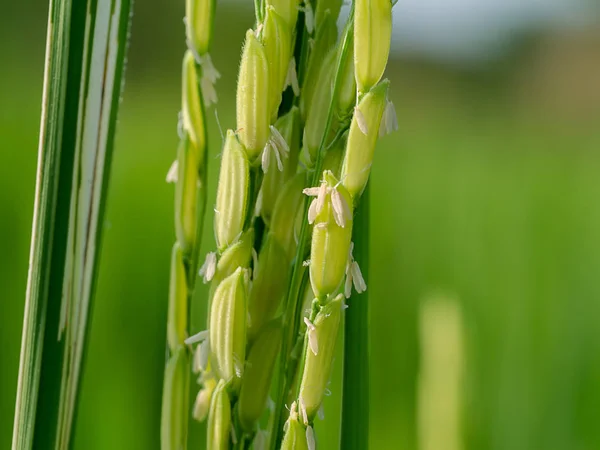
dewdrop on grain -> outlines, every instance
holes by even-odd
[[[166,450],[178,450],[185,447],[187,439],[188,419],[189,365],[189,361],[184,347],[180,346],[171,356],[167,364],[164,377],[161,422],[161,449]]]
[[[198,73],[195,60],[192,52],[188,50],[184,56],[182,71],[182,84],[183,88],[182,97],[182,118],[184,131],[189,136],[196,161],[196,170],[200,169],[204,163],[206,142],[206,136],[205,121],[202,109],[202,102],[203,100],[198,87]]]
[[[304,368],[301,381],[299,396],[299,401],[302,405],[302,409],[306,412],[307,419],[310,424],[314,419],[326,393],[328,383],[331,375],[331,371],[342,311],[343,295],[339,295],[321,308],[314,321],[315,333],[320,346],[317,354],[311,351],[305,353]]]
[[[250,165],[243,147],[232,130],[228,130],[222,155],[216,202],[215,223],[215,232],[218,248],[222,251],[237,240],[243,229],[247,214],[250,179]]]
[[[273,7],[267,7],[262,32],[262,40],[269,68],[269,91],[271,119],[276,118],[279,105],[281,101],[282,91],[284,87],[292,51],[292,34],[293,30],[289,29],[284,19],[277,13]]]
[[[387,102],[387,95],[389,84],[389,80],[384,80],[363,97],[356,108],[349,132],[346,150],[341,172],[342,183],[354,199],[362,193],[368,180],[383,113]]]
[[[175,187],[175,228],[177,240],[179,243],[184,254],[189,255],[194,247],[196,238],[197,217],[196,212],[197,208],[198,186],[199,181],[198,174],[198,162],[197,157],[198,153],[189,139],[187,133],[186,136],[180,143],[178,149],[178,181]]]
[[[319,202],[319,195],[325,197],[322,208],[317,204],[312,235],[310,273],[310,280],[315,295],[320,298],[334,293],[340,285],[344,276],[352,233],[352,219],[351,197],[343,185],[339,184],[331,172],[324,171],[324,178],[325,186],[327,190],[325,195],[317,194],[316,202]]]
[[[360,93],[365,93],[378,83],[384,72],[388,59],[391,41],[392,23],[392,4],[390,0],[355,0],[354,32],[354,56],[357,86]]]
[[[270,114],[270,89],[269,66],[264,46],[258,40],[253,30],[248,30],[241,61],[238,80],[236,101],[237,125],[240,140],[246,149],[250,161],[254,161],[262,151],[269,137]]]
[[[232,423],[231,422],[231,408],[225,380],[220,380],[212,396],[209,413],[209,418],[207,428],[207,449],[214,450],[229,450],[229,441],[231,434]],[[186,448],[185,446],[180,448]]]
[[[209,337],[211,352],[211,365],[221,379],[226,380],[232,392],[237,392],[243,373],[243,361],[245,356],[246,342],[246,307],[248,284],[248,269],[238,268],[234,273],[222,281],[216,289],[212,300],[209,323]]]
[[[252,344],[247,359],[247,367],[242,382],[238,404],[238,414],[239,422],[244,431],[251,432],[264,411],[269,393],[273,371],[281,345],[282,335],[281,320],[274,320],[263,327],[260,333]]]
[[[187,319],[187,299],[188,293],[186,273],[181,249],[178,243],[175,243],[172,250],[170,280],[168,309],[167,336],[168,346],[171,351],[175,351],[178,347],[182,345],[186,337]]]

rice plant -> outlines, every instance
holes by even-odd
[[[255,26],[246,33],[238,75],[235,129],[228,130],[223,145],[215,206],[215,250],[207,255],[200,272],[196,274],[198,241],[206,200],[201,191],[206,147],[203,99],[215,97],[212,83],[202,83],[204,45],[201,50],[189,36],[195,24],[202,24],[206,42],[210,41],[214,4],[209,0],[187,1],[188,63],[184,65],[183,131],[177,164],[168,177],[176,182],[176,243],[173,252],[167,340],[169,351],[163,396],[162,450],[185,448],[188,408],[186,399],[191,365],[200,386],[192,409],[196,420],[207,420],[207,449],[315,449],[319,438],[313,427],[329,382],[337,337],[346,316],[345,377],[344,395],[342,448],[367,448],[368,435],[368,302],[351,294],[365,292],[367,285],[358,263],[367,264],[368,216],[368,180],[377,139],[397,128],[394,107],[388,99],[389,81],[382,79],[390,49],[392,3],[388,0],[356,0],[350,4],[348,18],[339,38],[336,24],[342,7],[341,0],[304,1],[292,0],[255,0]],[[195,278],[200,274],[209,285],[207,328],[189,336],[187,312]],[[193,136],[204,145],[197,149]]]

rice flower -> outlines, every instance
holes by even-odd
[[[335,45],[337,38],[337,28],[335,20],[328,12],[324,17],[321,25],[316,35],[309,58],[305,77],[302,85],[300,101],[300,109],[303,121],[306,121],[310,110],[313,106],[314,93],[318,86],[318,80],[325,57]]]
[[[191,142],[197,166],[194,168],[198,171],[204,163],[204,151],[206,144],[206,133],[204,117],[202,109],[202,104],[203,100],[198,87],[198,73],[195,60],[192,52],[188,50],[184,55],[182,71],[182,118],[183,130],[188,135]]]
[[[238,416],[240,424],[245,431],[251,432],[264,411],[269,393],[274,366],[280,349],[282,336],[281,321],[275,320],[264,326],[262,330],[251,347],[247,359],[247,366],[242,382],[238,404]]]
[[[216,4],[216,0],[186,0],[186,38],[193,46],[198,55],[203,55],[209,52],[213,35],[214,19]]]
[[[266,144],[270,133],[270,89],[269,66],[264,46],[257,38],[253,30],[248,30],[246,34],[246,40],[243,51],[238,79],[236,103],[237,125],[239,138],[248,153],[248,160],[253,161],[259,156]]]
[[[290,262],[285,251],[270,232],[266,237],[258,257],[259,265],[255,272],[248,305],[249,322],[248,326],[249,340],[253,340],[264,325],[275,316],[287,287],[287,282]]]
[[[274,126],[278,131],[279,135],[284,142],[280,143],[274,142],[275,146],[284,144],[288,147],[287,157],[282,160],[283,170],[268,170],[264,175],[261,189],[262,203],[260,213],[267,224],[269,224],[277,200],[285,183],[294,176],[297,166],[299,153],[300,131],[300,116],[299,109],[294,106],[289,112],[279,118]]]
[[[228,382],[232,392],[237,392],[244,370],[244,364],[246,344],[246,319],[247,315],[246,308],[248,284],[249,280],[248,270],[240,267],[231,275],[223,280],[216,289],[212,300],[209,323],[209,337],[211,352],[211,365],[220,378]]]
[[[285,435],[281,446],[281,450],[309,450],[308,444],[306,438],[306,432],[304,426],[300,423],[297,408],[297,404],[295,401],[290,408],[290,414],[285,426]]]
[[[178,150],[178,181],[175,188],[175,226],[176,236],[182,250],[186,255],[190,254],[195,245],[197,225],[197,218],[196,213],[197,209],[198,189],[198,164],[197,157],[198,153],[187,135],[180,142]]]
[[[325,170],[321,186],[305,190],[306,194],[317,197],[310,204],[308,221],[314,223],[312,238],[310,262],[310,280],[315,296],[321,298],[334,293],[341,284],[345,273],[352,233],[352,217],[351,198],[344,186],[340,184],[331,172]]]
[[[267,59],[269,68],[269,87],[270,107],[271,117],[277,117],[277,112],[281,99],[282,91],[284,87],[289,65],[292,49],[292,34],[293,30],[289,29],[284,19],[277,13],[273,7],[267,7],[262,30],[262,41]]]
[[[312,423],[322,403],[331,374],[331,371],[343,305],[343,295],[340,294],[322,307],[311,326],[307,328],[308,340],[313,339],[318,347],[318,353],[310,349],[305,353],[304,367],[299,394],[299,401],[302,411],[306,415],[307,423]]]
[[[215,233],[218,247],[221,252],[237,240],[242,232],[247,215],[250,178],[250,165],[243,147],[232,130],[228,130],[222,156],[215,211]]]
[[[392,23],[392,2],[388,0],[355,0],[354,34],[354,56],[357,86],[360,92],[365,93],[378,83],[383,75],[388,59],[391,41]]]
[[[305,181],[305,174],[297,174],[283,186],[274,208],[270,225],[270,229],[275,239],[280,245],[286,253],[288,260],[291,261],[295,255],[297,245],[296,226],[298,219],[302,220],[302,203],[304,199],[302,193]]]
[[[187,331],[187,301],[188,295],[187,278],[181,249],[178,243],[175,243],[172,251],[168,310],[167,333],[167,338],[169,349],[173,352],[184,343]]]
[[[185,447],[187,442],[188,420],[189,370],[190,372],[189,361],[186,348],[181,346],[173,354],[169,360],[165,369],[162,404],[161,429],[161,450],[178,450]]]
[[[207,429],[207,449],[214,450],[228,450],[232,426],[231,419],[231,407],[225,380],[220,380],[212,396],[210,407],[208,424]]]
[[[298,0],[266,0],[266,4],[267,8],[272,7],[285,21],[290,30],[295,30],[299,7],[301,2]]]
[[[386,106],[389,81],[385,79],[363,97],[356,108],[349,132],[346,152],[341,173],[341,181],[353,198],[360,195],[364,189],[368,180],[383,113]]]

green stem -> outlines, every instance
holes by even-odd
[[[369,434],[369,311],[368,290],[360,295],[355,293],[349,301],[349,307],[345,313],[345,331],[343,383],[341,448],[351,450],[360,450],[368,448]],[[354,224],[354,256],[362,268],[363,277],[368,281],[369,263],[369,233],[370,203],[369,186],[367,185],[360,202]]]

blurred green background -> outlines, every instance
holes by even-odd
[[[462,448],[476,450],[590,450],[600,448],[600,325],[600,83],[600,26],[589,20],[561,26],[538,27],[510,34],[502,52],[482,59],[467,59],[442,52],[443,62],[415,49],[395,55],[388,68],[401,131],[380,141],[372,174],[372,239],[370,288],[372,361],[371,449],[418,449],[419,305],[433,292],[458,300],[462,314],[464,342],[464,376],[460,394]],[[99,281],[75,442],[75,449],[158,449],[160,403],[164,356],[166,301],[170,249],[173,241],[173,188],[163,181],[175,154],[181,58],[183,53],[183,1],[145,0],[135,4],[125,92],[120,113]],[[44,0],[5,3],[0,21],[0,376],[0,449],[10,447],[33,204],[47,6]],[[243,33],[252,23],[252,10],[230,2],[219,6],[213,59],[220,72],[218,114],[223,127],[234,127],[234,88]],[[220,138],[215,119],[211,116],[210,198],[214,198]],[[210,228],[203,245],[207,251],[213,246]],[[197,295],[198,310],[203,310],[204,290]],[[201,435],[201,426],[194,425],[193,436]],[[340,386],[332,383],[334,397]]]

